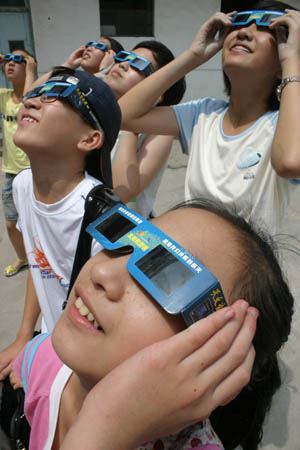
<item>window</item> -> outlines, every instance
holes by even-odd
[[[25,0],[1,0],[0,3],[0,7],[7,8],[14,8],[19,7],[23,8],[27,5],[25,5]]]
[[[10,40],[8,41],[9,45],[9,51],[12,52],[16,50],[24,50],[24,41],[22,40],[17,40],[12,41]]]
[[[141,36],[153,36],[153,21],[154,11],[153,0],[122,0],[124,1],[116,0],[100,0],[101,34],[111,36],[130,36],[134,37]]]

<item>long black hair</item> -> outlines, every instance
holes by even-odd
[[[285,3],[280,1],[272,0],[259,0],[251,4],[251,9],[256,10],[271,10],[284,12],[286,8],[287,9],[297,9]],[[281,83],[279,79],[275,84],[271,93],[268,100],[268,108],[270,111],[279,109],[280,104],[277,98],[276,93],[276,87]],[[225,92],[229,97],[231,93],[231,84],[229,79],[223,70],[223,76],[225,88]],[[242,6],[236,9],[240,11],[245,10],[245,7]]]
[[[203,199],[198,199],[181,203],[175,209],[186,207],[200,208],[211,212],[224,219],[235,228],[237,241],[240,245],[242,255],[239,274],[231,295],[231,301],[241,297],[259,310],[259,315],[256,332],[253,343],[256,351],[256,355],[250,382],[232,402],[225,406],[217,408],[211,416],[212,425],[222,442],[226,450],[234,449],[240,444],[244,450],[256,450],[263,434],[263,425],[266,415],[270,409],[273,395],[282,383],[276,354],[288,338],[291,328],[294,300],[278,262],[278,252],[274,240],[263,230],[259,230],[250,222],[237,215],[235,211],[216,202]]]
[[[174,56],[170,49],[160,42],[154,40],[150,40],[141,42],[134,46],[133,51],[138,48],[145,48],[151,51],[159,69],[173,60],[174,60]],[[159,106],[168,106],[177,104],[181,101],[186,89],[186,82],[184,77],[183,77],[171,86],[163,95],[163,99]]]

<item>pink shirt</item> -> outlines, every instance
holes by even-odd
[[[25,399],[24,412],[31,427],[30,444],[30,450],[51,450],[56,429],[61,395],[66,384],[72,372],[58,357],[53,348],[51,340],[51,332],[38,336],[27,344],[14,363],[14,368],[18,377],[22,379],[25,392]],[[173,435],[168,436],[140,445],[137,450],[222,450],[223,446],[211,426],[209,419],[206,419]]]
[[[60,397],[66,383],[71,375],[72,371],[60,361],[53,348],[51,341],[51,334],[38,335],[34,340],[30,341],[17,358],[14,364],[14,368],[18,377],[22,379],[25,392],[25,402],[24,409],[25,415],[32,429],[30,437],[30,450],[42,450],[51,449],[55,433],[59,408]]]

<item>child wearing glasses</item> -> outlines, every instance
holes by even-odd
[[[217,450],[224,448],[206,418],[216,407],[213,418],[217,431],[226,428],[226,433],[221,433],[225,448],[232,448],[240,443],[242,447],[256,449],[261,438],[264,419],[274,393],[281,383],[276,354],[289,335],[293,308],[293,298],[285,282],[270,242],[243,219],[222,206],[205,200],[198,200],[187,203],[153,220],[152,224],[159,228],[177,245],[192,250],[192,254],[219,280],[229,307],[220,310],[201,320],[182,333],[186,326],[181,315],[171,315],[148,293],[144,279],[130,276],[127,266],[132,254],[107,250],[99,252],[85,264],[74,285],[66,308],[52,333],[41,336],[27,346],[15,362],[15,371],[22,376],[25,389],[25,413],[32,426],[30,449],[77,448],[122,450],[127,449],[151,450],[160,448]],[[62,445],[65,436],[73,423],[74,427]],[[237,297],[247,300],[233,303]],[[254,334],[254,352],[250,343]],[[255,334],[255,322],[259,313],[259,318]],[[76,419],[83,404],[84,410]]]
[[[130,207],[146,218],[153,216],[155,199],[167,162],[168,157],[172,147],[173,137],[160,135],[127,133],[122,132],[113,153],[113,181],[114,191],[124,203],[130,202]],[[89,67],[83,57],[80,64],[83,69],[91,71],[108,83],[118,99],[134,86],[160,68],[174,59],[174,55],[165,45],[158,41],[144,41],[135,45],[132,51],[120,51],[114,55],[114,64],[109,66],[109,70],[101,69],[99,73],[96,53],[89,50],[89,46],[84,54],[89,54]],[[181,78],[155,100],[155,105],[175,105],[181,101],[186,89],[185,79]]]
[[[23,149],[29,158],[31,167],[21,172],[14,181],[13,193],[18,215],[18,227],[22,232],[30,270],[28,278],[22,322],[14,343],[0,353],[2,380],[11,370],[11,362],[32,335],[40,312],[42,313],[42,330],[52,330],[62,311],[62,305],[66,298],[83,214],[86,195],[95,185],[101,182],[111,187],[112,181],[110,152],[118,135],[120,123],[120,110],[113,93],[107,84],[86,72],[62,68],[58,68],[44,85],[38,87],[25,95],[18,116],[18,128],[14,137],[15,144]],[[19,382],[11,377],[12,384]]]
[[[33,57],[26,50],[16,50],[11,53],[4,54],[0,54],[0,68],[3,67],[6,77],[12,84],[12,88],[0,88],[0,114],[2,121],[3,145],[3,151],[2,170],[5,174],[5,184],[2,190],[2,200],[7,232],[12,245],[17,255],[17,259],[13,263],[6,266],[4,270],[4,275],[8,277],[14,276],[24,267],[28,266],[22,235],[16,228],[17,220],[17,212],[14,203],[12,193],[12,183],[14,178],[21,170],[29,165],[29,161],[25,153],[13,143],[13,137],[17,128],[17,113],[21,105],[21,99],[25,91],[30,87],[34,80],[36,69],[36,64]]]
[[[114,191],[124,203],[128,202],[129,206],[145,218],[154,217],[154,205],[156,197],[173,143],[173,137],[150,134],[138,134],[126,132],[121,132],[112,166]],[[111,69],[107,77],[106,81],[119,99],[134,86],[160,68],[164,66],[174,59],[174,55],[165,45],[158,41],[144,41],[137,44],[131,52],[121,52],[115,56],[115,64]],[[185,79],[181,78],[156,99],[155,105],[174,105],[180,103],[185,92],[186,86]]]
[[[130,207],[146,218],[153,216],[155,199],[167,162],[173,144],[173,137],[169,136],[140,134],[122,132],[112,155],[113,159],[113,181],[114,191],[124,203],[130,202]],[[131,52],[120,50],[113,56],[114,63],[109,65],[109,70],[99,70],[99,58],[100,48],[96,51],[97,46],[105,48],[106,42],[104,38],[99,41],[92,41],[87,44],[81,60],[79,49],[74,51],[64,65],[68,67],[77,68],[80,64],[83,69],[95,74],[109,84],[118,99],[134,86],[160,68],[174,60],[174,55],[165,45],[158,41],[143,41],[134,46]],[[168,106],[177,104],[181,101],[186,89],[185,79],[183,77],[171,86],[152,103],[156,105],[163,105]],[[35,84],[46,79],[43,75]]]
[[[93,74],[100,72],[104,76],[107,74],[114,63],[114,56],[119,52],[123,50],[123,46],[115,39],[110,37],[105,36],[93,41],[89,41],[85,46],[82,46],[73,52],[71,54],[67,60],[63,65],[71,68],[76,69],[80,66],[84,70]]]
[[[265,224],[272,233],[276,233],[289,201],[291,190],[299,188],[300,168],[299,147],[300,139],[298,122],[300,103],[300,12],[290,9],[288,5],[281,2],[265,0],[253,3],[253,13],[240,15],[217,13],[202,25],[191,46],[174,61],[145,80],[122,97],[119,102],[122,110],[122,128],[129,131],[174,135],[179,136],[184,152],[189,154],[185,185],[185,198],[190,199],[202,195],[219,199],[227,205],[236,205],[240,214],[247,219],[251,218]],[[211,98],[204,98],[176,106],[152,108],[154,101],[171,85],[184,75],[203,64],[222,49],[222,64],[227,92],[230,96],[229,102]]]

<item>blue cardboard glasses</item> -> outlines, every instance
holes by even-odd
[[[107,250],[122,254],[132,253],[127,263],[128,271],[133,277],[159,304],[165,311],[171,314],[177,314],[181,313],[187,326],[227,305],[219,282],[212,273],[186,250],[158,228],[125,206],[119,203],[106,212],[88,226],[86,231]]]
[[[67,76],[64,81],[57,81],[52,77],[52,81],[48,81],[44,84],[35,88],[31,91],[25,94],[22,99],[22,103],[28,99],[40,96],[40,100],[45,103],[50,103],[54,102],[59,98],[67,100],[70,105],[79,111],[85,120],[95,129],[97,129],[103,132],[101,125],[90,107],[83,93],[77,86],[80,80],[72,76]]]
[[[104,52],[108,51],[108,45],[105,43],[101,41],[89,41],[85,46],[86,48],[92,46],[98,49],[103,51]]]
[[[151,75],[154,71],[154,68],[151,62],[147,59],[143,57],[132,52],[124,51],[119,51],[114,57],[115,62],[121,62],[128,61],[131,67],[132,67],[138,71],[142,72],[145,76]]]
[[[19,63],[26,62],[23,55],[21,54],[10,53],[6,53],[4,57],[4,62],[13,61],[17,63]]]
[[[256,22],[256,25],[269,27],[271,24],[271,19],[275,19],[285,14],[279,11],[263,10],[247,10],[249,11],[244,11],[236,13],[232,18],[232,26],[238,26],[247,25],[254,21]]]

